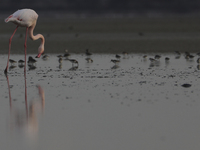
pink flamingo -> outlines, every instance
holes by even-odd
[[[34,10],[30,9],[20,9],[22,10],[18,10],[11,15],[7,18],[5,20],[6,24],[8,22],[12,22],[17,25],[17,26],[9,40],[9,47],[8,58],[7,65],[4,71],[4,72],[7,76],[7,72],[9,63],[9,59],[11,46],[11,42],[13,37],[19,26],[24,27],[26,27],[26,33],[24,46],[25,50],[25,63],[24,72],[26,75],[26,52],[27,44],[26,46],[27,38],[27,33],[29,33],[29,37],[33,40],[41,39],[41,43],[38,49],[38,56],[37,54],[36,58],[39,58],[44,51],[44,46],[45,40],[43,35],[42,34],[38,34],[34,36],[33,33],[34,28],[35,28],[38,16],[38,15]]]

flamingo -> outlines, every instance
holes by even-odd
[[[36,57],[37,58],[39,58],[44,51],[44,47],[45,39],[43,35],[41,34],[33,35],[33,31],[36,25],[37,21],[38,15],[34,10],[30,9],[20,9],[22,10],[18,10],[11,15],[7,18],[5,20],[6,23],[11,22],[12,22],[17,25],[17,26],[9,40],[9,47],[8,58],[7,65],[4,71],[4,72],[7,76],[7,72],[9,64],[9,59],[11,46],[11,42],[13,37],[19,26],[22,27],[26,27],[26,33],[24,46],[25,50],[25,63],[24,72],[26,75],[26,52],[27,44],[26,46],[27,38],[27,34],[28,32],[29,36],[32,40],[36,40],[40,38],[41,39],[41,43],[38,49],[38,53]]]

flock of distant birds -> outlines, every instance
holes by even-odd
[[[70,59],[69,57],[71,56],[69,52],[66,49],[65,52],[63,55],[58,55],[59,68],[61,69],[62,67],[62,62],[63,60],[67,60],[71,62],[72,63],[72,67],[71,70],[75,70],[77,69],[79,64],[77,60],[75,59]],[[29,69],[29,70],[33,70],[36,69],[36,62],[38,61],[31,56],[29,56],[27,63],[28,63]],[[116,65],[112,68],[117,68],[120,61],[121,55],[117,54],[115,56],[116,59],[111,59],[111,63],[112,62]],[[88,62],[86,63],[93,63],[93,59],[90,57],[92,54],[93,53],[89,52],[89,49],[86,49],[85,54],[88,57],[84,59]],[[155,55],[154,57],[150,57],[149,59],[151,63],[156,63],[160,61],[161,55]],[[193,60],[195,56],[195,55],[190,54],[189,52],[185,52],[184,55],[186,60]],[[9,60],[10,64],[11,63],[10,69],[12,69],[16,67],[16,65],[17,61],[10,59]],[[23,59],[22,61],[21,58],[18,62],[18,66],[21,68],[23,68],[25,63]],[[180,58],[181,54],[179,51],[175,51],[176,57],[176,59]],[[198,57],[196,61],[200,66],[200,52],[196,54]],[[43,60],[47,60],[49,59],[49,55],[43,54],[42,58]],[[169,57],[165,57],[165,62],[169,62],[170,58]],[[124,57],[128,55],[128,53],[126,52],[122,52],[122,54]],[[147,59],[148,56],[147,55],[143,55],[143,59]]]
[[[193,55],[189,52],[185,52],[184,55],[186,60],[194,60],[195,55]],[[155,55],[154,58],[149,58],[149,60],[153,63],[154,62],[158,62],[161,57],[161,55]],[[175,51],[176,57],[174,58],[179,59],[181,57],[181,53],[179,51]],[[198,57],[196,61],[199,65],[200,63],[200,52],[199,52],[196,54]],[[169,62],[170,58],[169,57],[165,57],[165,62]],[[147,58],[147,55],[144,55],[143,58]]]

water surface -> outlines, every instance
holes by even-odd
[[[0,110],[1,120],[1,149],[58,149],[119,149],[161,149],[165,150],[172,149],[199,149],[199,128],[200,124],[199,117],[200,112],[199,105],[199,73],[196,53],[194,58],[190,60],[185,60],[183,53],[178,60],[174,53],[131,53],[126,56],[121,55],[121,61],[118,65],[114,65],[110,60],[115,58],[115,54],[94,54],[90,57],[95,61],[92,63],[87,63],[85,54],[71,54],[70,58],[76,59],[80,62],[78,68],[72,68],[72,64],[65,59],[60,66],[58,62],[57,54],[49,54],[50,58],[45,61],[39,58],[34,70],[30,70],[27,66],[27,101],[25,98],[25,81],[23,69],[18,67],[9,70],[8,77],[8,81],[3,72],[4,67],[0,69],[1,90],[0,92],[1,98],[0,105],[2,106]],[[158,62],[154,63],[149,62],[149,57],[153,58],[155,54],[159,54],[162,56]],[[7,55],[1,55],[0,66],[6,66]],[[24,55],[11,55],[11,58],[15,60],[23,59]],[[181,86],[186,83],[192,86],[188,88]],[[165,62],[165,57],[170,57],[170,62]],[[143,59],[143,55],[148,55],[147,59]]]

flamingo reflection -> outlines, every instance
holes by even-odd
[[[14,106],[13,101],[11,95],[11,91],[9,82],[9,78],[6,74],[7,83],[8,85],[9,101],[11,118],[10,127],[11,125],[11,130],[16,129],[24,132],[26,136],[27,136],[32,139],[35,138],[33,139],[37,138],[38,128],[38,118],[40,114],[43,114],[45,105],[45,96],[43,88],[39,85],[35,85],[38,90],[38,96],[30,100],[28,105],[27,97],[26,78],[24,75],[25,85],[25,109],[23,108],[17,107],[15,102],[15,105]]]

